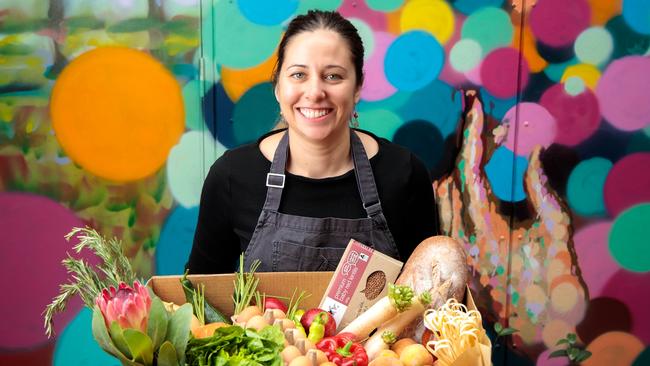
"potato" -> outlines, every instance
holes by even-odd
[[[399,356],[400,356],[402,349],[407,346],[412,344],[416,344],[418,343],[414,340],[410,338],[402,338],[397,341],[391,346],[391,350],[392,350]]]
[[[433,365],[433,356],[429,352],[423,345],[419,344],[413,344],[406,346],[401,350],[400,359],[403,362],[404,366],[414,366]]]

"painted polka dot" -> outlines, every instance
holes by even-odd
[[[568,333],[574,333],[573,327],[562,319],[557,318],[552,320],[543,326],[541,331],[542,333],[542,338],[545,346],[549,348],[555,348],[558,340],[562,338],[565,338]]]
[[[384,59],[388,48],[395,38],[393,35],[383,32],[377,32],[374,34],[375,44],[374,51],[368,60],[364,64],[364,83],[361,92],[361,98],[366,101],[375,101],[387,98],[396,92],[397,90],[388,80],[386,76]]]
[[[167,176],[171,192],[173,196],[179,203],[185,207],[191,207],[199,204],[201,194],[202,184],[212,163],[227,150],[219,142],[215,141],[209,133],[198,131],[191,131],[184,134],[179,143],[171,151],[167,163]]]
[[[639,56],[629,56],[614,61],[608,66],[600,80],[596,92],[603,115],[611,124],[624,131],[631,131],[640,129],[650,125],[650,95],[647,91],[647,87],[650,83],[650,58]]]
[[[233,113],[233,134],[238,144],[242,144],[251,142],[272,129],[276,124],[279,113],[279,107],[274,96],[272,85],[269,83],[262,83],[255,86],[245,93],[235,106]]]
[[[502,145],[501,147],[497,148],[485,167],[485,171],[488,178],[493,192],[500,200],[511,202],[523,201],[526,197],[523,187],[523,179],[528,163],[527,159],[519,156],[515,156],[513,152]],[[515,163],[513,173],[513,160]]]
[[[58,293],[60,284],[68,282],[68,275],[61,262],[76,242],[68,243],[63,237],[74,227],[83,227],[82,221],[69,209],[51,199],[31,194],[14,192],[0,192],[0,229],[2,233],[3,254],[0,258],[0,268],[15,279],[19,279],[20,291],[16,290],[16,282],[7,278],[0,282],[0,291],[6,295],[0,303],[0,313],[12,315],[3,318],[3,328],[10,331],[0,332],[0,345],[3,349],[36,347],[49,342],[44,332],[42,312]],[[76,296],[69,302],[65,311],[54,318],[54,331],[59,334],[68,323],[82,307],[82,301]],[[84,251],[80,256],[92,264],[97,262]]]
[[[531,73],[540,73],[548,64],[548,60],[541,56],[535,39],[529,26],[525,26],[522,34],[520,26],[515,25],[514,30],[514,39],[512,43],[514,47],[520,50],[525,58]]]
[[[580,322],[576,328],[576,333],[584,344],[589,344],[596,338],[601,335],[608,332],[615,331],[629,332],[631,329],[631,315],[629,310],[626,305],[618,300],[607,297],[595,297],[590,293],[591,299],[584,319]]]
[[[582,62],[598,66],[607,62],[611,56],[613,51],[613,39],[608,30],[602,27],[592,27],[585,30],[579,35],[574,44],[574,50],[577,58]]]
[[[477,66],[481,59],[482,50],[479,43],[471,39],[463,39],[454,45],[449,55],[449,61],[454,70],[461,72],[467,72]]]
[[[465,21],[461,33],[463,39],[471,39],[476,41],[481,47],[484,56],[493,50],[502,47],[507,47],[512,43],[513,35],[513,27],[508,13],[503,9],[492,7],[484,7],[471,14]]]
[[[298,8],[299,0],[281,0],[277,1],[253,0],[238,0],[237,4],[242,14],[250,21],[256,24],[267,26],[278,25],[292,16]]]
[[[484,87],[494,96],[500,98],[509,98],[515,96],[518,90],[524,90],[528,82],[529,73],[526,60],[520,57],[518,50],[511,48],[499,48],[491,52],[483,61],[481,65],[480,76]],[[520,76],[518,81],[517,69],[520,69]]]
[[[201,113],[201,99],[200,95],[201,91],[201,81],[197,80],[191,80],[183,86],[182,90],[183,102],[185,114],[185,124],[189,129],[198,130],[203,128],[203,119]]]
[[[360,128],[370,131],[376,135],[387,139],[392,140],[395,133],[403,123],[402,118],[392,111],[384,109],[375,109],[373,110],[359,111],[359,124]]]
[[[373,54],[374,48],[374,35],[372,30],[369,25],[360,19],[354,18],[350,18],[349,21],[353,24],[362,40],[364,49],[364,60],[366,60]]]
[[[609,365],[630,365],[643,350],[644,346],[643,342],[636,337],[628,333],[618,331],[614,331],[603,334],[594,340],[587,346],[586,350],[591,352],[591,356],[580,364],[586,366]]]
[[[604,217],[607,213],[605,206],[603,195],[605,183],[607,176],[613,165],[609,160],[602,158],[592,158],[581,162],[573,169],[567,183],[567,197],[572,210],[576,213],[582,216],[593,217]]]
[[[384,99],[375,101],[366,101],[362,99],[356,106],[358,112],[375,110],[377,109],[394,110],[404,105],[409,99],[412,94],[412,92],[399,91]]]
[[[446,2],[441,0],[410,0],[404,7],[401,12],[400,25],[402,32],[407,32],[413,30],[422,30],[428,32],[436,38],[440,44],[445,44],[450,38],[454,31],[454,15],[452,10]]]
[[[648,224],[650,217],[650,201],[649,202],[633,206],[621,213],[616,219],[610,232],[609,241],[610,250],[613,256],[622,267],[628,270],[636,272],[646,272],[650,271],[650,245],[648,245],[648,237],[650,237],[650,228]],[[645,188],[650,187],[646,185]]]
[[[56,346],[52,364],[55,366],[77,366],[94,365],[117,366],[121,365],[120,361],[104,351],[94,339],[92,333],[92,310],[84,306],[76,315],[58,338],[56,342]]]
[[[600,78],[601,74],[598,68],[593,65],[587,64],[578,64],[567,67],[561,79],[561,82],[566,83],[567,79],[572,78],[578,78],[582,80],[583,84],[593,91],[596,90],[597,85]],[[577,93],[573,95],[580,94]]]
[[[628,155],[624,157],[616,163],[610,171],[606,180],[604,190],[604,196],[605,204],[611,217],[617,217],[621,212],[634,205],[644,202],[650,202],[650,171],[648,168],[650,165],[650,153],[643,152]]]
[[[546,148],[554,141],[556,132],[556,122],[554,117],[543,107],[536,103],[525,102],[513,107],[507,112],[503,118],[504,123],[509,123],[508,134],[505,141],[505,146],[512,151],[516,151],[516,155],[528,157],[536,146],[540,145]],[[517,133],[516,139],[514,134]]]
[[[156,246],[155,260],[156,268],[155,273],[158,275],[178,275],[184,273],[184,268],[189,256],[192,246],[195,231],[198,219],[198,206],[187,208],[178,205],[167,218],[161,232],[160,237]]]
[[[356,18],[361,19],[375,31],[387,31],[387,20],[388,18],[385,13],[379,11],[373,10],[367,6],[366,1],[352,0],[344,0],[340,7],[336,9],[344,18]],[[312,3],[309,1],[302,1],[306,3]]]
[[[569,146],[575,146],[589,137],[597,130],[600,124],[600,114],[598,101],[592,92],[588,88],[581,94],[574,96],[568,95],[561,84],[556,84],[544,92],[540,100],[540,104],[548,110],[555,118],[557,122],[557,132],[555,142]]]
[[[460,118],[461,110],[461,98],[452,87],[441,81],[437,80],[422,88],[412,93],[408,101],[396,110],[404,121],[421,120],[429,121],[435,125],[444,138],[453,133]]]
[[[591,10],[586,0],[576,0],[568,2],[564,0],[545,0],[538,2],[531,12],[530,17],[530,25],[534,35],[540,41],[550,46],[557,47],[565,46],[571,44],[581,32],[589,26]]]
[[[592,24],[597,25],[604,25],[607,21],[616,16],[620,15],[622,11],[622,1],[612,1],[592,0],[588,0],[589,4],[591,8],[591,20]]]
[[[549,64],[544,70],[544,74],[551,80],[556,82],[560,82],[562,77],[564,74],[566,69],[571,66],[578,64],[578,60],[574,58],[568,61],[560,63],[555,63]]]
[[[443,138],[436,126],[426,121],[416,120],[404,124],[396,131],[393,138],[393,142],[406,147],[423,161],[425,165],[429,170],[435,167],[442,156],[444,143]]]
[[[564,88],[567,94],[574,96],[581,94],[586,89],[585,83],[581,77],[575,76],[571,76],[566,79],[564,83]]]
[[[609,20],[605,26],[612,36],[614,40],[614,50],[611,58],[616,59],[631,55],[641,55],[645,54],[650,46],[650,36],[638,33],[628,25],[622,15],[619,15]]]
[[[400,8],[404,2],[404,0],[365,0],[369,8],[377,11],[390,12],[396,10]]]
[[[404,33],[397,38],[389,47],[386,53],[385,62],[385,70],[388,81],[398,89],[409,91],[420,89],[435,79],[441,70],[444,60],[444,50],[435,38],[426,32],[416,30]]]
[[[485,113],[489,115],[498,120],[502,120],[506,113],[515,105],[517,101],[516,97],[506,98],[498,98],[492,95],[489,91],[484,88],[480,88],[481,97],[483,102],[483,106]]]
[[[500,7],[505,0],[457,0],[453,2],[454,8],[458,10],[464,14],[469,15],[482,8],[487,7]]]
[[[214,37],[214,45],[215,61],[225,66],[240,69],[249,68],[261,63],[272,55],[280,39],[283,30],[281,25],[265,26],[251,22],[239,11],[237,2],[218,1],[213,8],[214,13],[219,14],[218,21],[213,21],[214,26],[213,35],[219,35]]]
[[[650,309],[650,297],[642,295],[650,293],[650,273],[637,273],[622,269],[613,275],[604,287],[602,292],[602,296],[616,299],[626,305],[630,312],[633,321],[630,333],[642,340],[646,344],[650,343],[650,330],[647,326],[650,322],[650,315],[647,310]]]
[[[231,101],[236,102],[240,99],[242,95],[252,87],[260,83],[270,81],[277,58],[274,53],[272,56],[258,65],[250,68],[240,69],[236,69],[228,67],[221,67],[221,83],[223,86],[226,93]]]
[[[650,2],[643,0],[627,0],[623,1],[623,9],[622,16],[630,27],[639,33],[648,35],[650,32]]]

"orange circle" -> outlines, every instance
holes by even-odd
[[[101,47],[82,54],[70,63],[59,76],[52,92],[50,108],[53,127],[59,142],[66,153],[72,160],[95,175],[111,180],[121,182],[137,180],[153,174],[165,163],[170,150],[178,141],[184,130],[184,114],[181,88],[171,73],[159,62],[147,53],[124,47]]]
[[[244,93],[254,86],[260,83],[270,81],[277,57],[275,52],[272,56],[260,64],[254,67],[246,69],[233,69],[223,66],[222,67],[220,73],[221,82],[227,95],[232,101],[236,103]]]
[[[631,365],[640,353],[644,350],[644,346],[643,342],[633,335],[628,333],[617,331],[603,333],[595,339],[587,346],[587,350],[591,352],[592,356],[583,362],[582,364],[586,366],[593,365],[603,365],[616,366]]]

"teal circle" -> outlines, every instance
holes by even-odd
[[[378,11],[386,12],[390,12],[396,10],[401,7],[405,0],[366,0],[366,3],[369,8]]]
[[[524,200],[526,196],[524,189],[524,175],[528,166],[528,162],[526,158],[516,155],[504,146],[500,146],[495,151],[485,167],[485,172],[493,192],[500,200],[510,202],[516,202]]]
[[[407,32],[402,34],[393,41],[387,49],[384,61],[384,66],[386,77],[391,84],[400,90],[411,91],[418,90],[437,78],[443,66],[445,54],[444,50],[436,38],[429,33],[417,30]]]
[[[85,366],[89,365],[120,366],[120,361],[102,350],[93,337],[92,332],[92,311],[84,306],[71,322],[66,327],[56,342],[53,358],[53,366]]]
[[[567,93],[572,96],[576,96],[582,93],[585,89],[585,84],[581,77],[576,76],[572,76],[568,78],[567,78],[564,83],[564,88]]]
[[[249,21],[239,12],[236,2],[218,1],[214,7],[214,11],[217,15],[218,21],[213,22],[214,30],[214,51],[216,63],[236,69],[243,69],[255,66],[268,59],[274,52],[283,32],[282,26],[262,26]]]
[[[362,100],[357,104],[356,108],[358,112],[367,111],[378,109],[395,110],[407,103],[412,94],[411,92],[401,91],[397,91],[390,96],[384,99],[376,101],[370,101]]]
[[[196,227],[198,220],[198,216],[199,210],[197,205],[188,209],[179,204],[167,218],[161,232],[160,237],[156,245],[155,259],[156,267],[156,275],[179,275],[184,273],[186,263],[189,257]]]
[[[433,82],[414,92],[406,103],[396,110],[396,111],[404,121],[424,120],[429,122],[436,126],[442,137],[444,139],[455,131],[462,112],[462,103],[460,93],[457,93],[453,87],[440,80],[434,80]]]
[[[185,113],[185,123],[188,128],[194,130],[201,130],[204,125],[202,118],[200,90],[201,82],[197,80],[191,80],[182,87],[182,94]]]
[[[647,0],[622,0],[623,6],[622,13],[623,17],[630,27],[639,33],[647,35],[650,35],[650,2]]]
[[[547,67],[544,70],[544,72],[549,79],[555,82],[560,82],[563,75],[566,69],[571,66],[580,63],[576,58],[570,60],[563,63],[559,63],[553,64],[549,63]]]
[[[480,45],[482,50],[482,55],[486,55],[496,48],[510,46],[512,42],[514,32],[510,17],[507,12],[502,9],[494,7],[484,7],[471,14],[465,21],[461,31],[462,39],[472,39]]]
[[[634,206],[620,213],[614,222],[610,231],[609,238],[609,249],[614,259],[625,269],[635,272],[646,272],[650,271],[650,242],[648,239],[650,236],[650,203],[643,203]]]
[[[608,61],[612,54],[614,45],[612,36],[607,29],[600,27],[592,27],[583,31],[577,38],[574,44],[575,55],[580,62],[590,64],[597,66],[604,64]]]
[[[480,62],[482,53],[481,45],[476,41],[472,39],[462,39],[455,44],[450,51],[449,62],[454,69],[460,72],[466,72],[472,70]]]
[[[257,24],[267,26],[278,25],[292,16],[296,11],[299,4],[299,0],[276,0],[272,1],[264,0],[238,0],[237,3],[242,14],[250,21]]]
[[[479,9],[489,6],[500,7],[505,0],[456,0],[452,2],[454,7],[464,14],[468,15]]]
[[[402,119],[398,115],[391,111],[382,109],[378,109],[376,110],[367,110],[359,113],[359,126],[360,128],[371,132],[380,137],[383,137],[391,141],[395,133],[403,123]]]
[[[298,14],[305,14],[308,10],[315,9],[326,11],[332,11],[337,9],[342,5],[343,0],[303,0],[299,2],[298,10],[295,12]]]
[[[607,176],[612,166],[612,162],[604,158],[596,157],[581,162],[574,168],[569,177],[567,184],[567,196],[569,204],[573,211],[581,216],[592,217],[605,217],[607,213],[604,201],[604,187]]]
[[[368,59],[372,53],[374,49],[374,34],[372,30],[369,25],[362,20],[357,18],[349,18],[348,20],[352,23],[357,30],[361,39],[362,39],[364,50],[364,60]]]
[[[280,111],[278,104],[274,96],[272,83],[266,82],[255,85],[242,96],[234,107],[233,116],[233,134],[236,141],[236,145],[252,142],[265,133],[269,132],[275,125]]]

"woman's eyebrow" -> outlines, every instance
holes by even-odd
[[[301,64],[293,64],[289,66],[285,69],[288,69],[296,67],[302,68],[306,68],[308,66]]]

